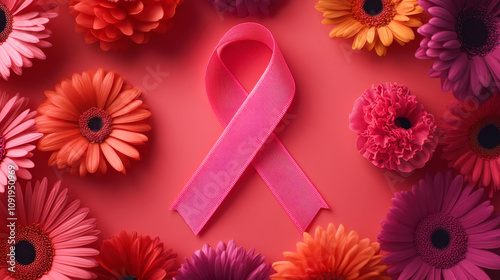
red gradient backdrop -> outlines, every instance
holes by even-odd
[[[441,92],[439,80],[428,78],[427,72],[433,62],[417,60],[414,55],[421,37],[404,47],[392,46],[385,57],[379,57],[373,52],[351,50],[351,40],[328,38],[330,27],[321,24],[322,14],[315,10],[313,0],[282,0],[274,7],[270,18],[246,18],[230,17],[219,14],[204,0],[187,0],[178,9],[172,30],[165,34],[155,34],[147,45],[133,47],[125,52],[102,52],[97,45],[86,45],[82,35],[74,33],[74,19],[68,12],[67,3],[62,2],[59,16],[50,23],[53,47],[47,50],[47,61],[38,61],[20,77],[12,76],[8,82],[0,81],[0,88],[12,94],[18,92],[30,98],[30,106],[35,109],[45,98],[42,91],[53,88],[61,79],[86,70],[106,69],[115,71],[124,76],[129,83],[144,89],[143,97],[152,112],[149,142],[140,149],[142,160],[133,162],[126,176],[112,171],[102,177],[88,176],[84,177],[72,176],[47,165],[49,153],[36,151],[34,158],[36,166],[32,172],[34,179],[49,177],[51,183],[60,180],[83,205],[91,209],[91,215],[97,218],[102,238],[108,238],[122,230],[134,231],[158,237],[177,252],[179,263],[205,243],[214,244],[235,238],[237,244],[249,248],[253,247],[270,262],[281,260],[283,251],[295,249],[295,244],[302,236],[253,168],[247,170],[199,236],[195,236],[177,213],[169,210],[171,204],[224,129],[212,111],[204,89],[205,66],[214,47],[226,31],[236,24],[247,21],[260,22],[271,30],[296,80],[297,90],[295,99],[289,111],[285,129],[276,133],[330,205],[331,210],[321,210],[309,229],[311,233],[317,225],[326,227],[329,222],[344,224],[349,230],[356,230],[362,236],[375,240],[395,190],[406,190],[428,171],[446,170],[439,149],[425,168],[407,176],[377,168],[360,155],[355,146],[356,136],[348,129],[348,117],[355,99],[371,85],[386,82],[397,82],[407,85],[429,112],[440,118],[453,98],[451,94]],[[266,66],[271,51],[254,41],[227,46],[222,55],[225,61],[249,91]],[[237,56],[246,63],[235,64],[233,58]],[[500,206],[495,196],[495,205]]]

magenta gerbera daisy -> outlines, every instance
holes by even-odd
[[[41,5],[35,0],[11,0],[0,2],[0,74],[7,81],[11,70],[18,75],[22,75],[22,67],[32,67],[31,59],[45,59],[46,57],[41,48],[46,48],[52,46],[46,39],[52,34],[45,26],[49,21],[49,19],[58,15],[53,10],[54,5]]]
[[[449,109],[450,115],[444,119],[448,124],[446,135],[444,142],[443,157],[449,161],[449,165],[459,170],[472,185],[486,188],[491,197],[495,191],[500,190],[500,96],[494,96],[485,103],[478,106],[471,106],[467,103],[459,103]]]
[[[237,14],[241,17],[254,16],[270,16],[269,6],[277,0],[209,0],[209,3],[213,4],[218,12],[223,12],[229,15]]]
[[[415,169],[423,167],[431,157],[438,143],[437,128],[433,116],[425,111],[423,105],[417,101],[415,96],[411,94],[407,87],[393,83],[385,83],[367,90],[355,101],[353,110],[349,117],[350,129],[358,135],[357,142],[357,147],[362,155],[377,167],[404,172],[410,172]]]
[[[428,175],[410,190],[396,193],[392,201],[393,205],[382,224],[382,229],[378,237],[382,250],[388,252],[382,260],[388,265],[388,273],[395,276],[399,275],[399,279],[490,279],[481,268],[492,269],[500,269],[500,256],[490,250],[500,248],[500,217],[493,214],[494,208],[484,194],[483,189],[475,189],[470,185],[465,184],[461,175],[454,177],[449,172],[444,175],[438,172],[434,177]]]
[[[43,135],[36,131],[34,116],[38,113],[27,108],[28,99],[17,95],[11,98],[4,92],[0,92],[0,193],[3,193],[7,184],[10,169],[9,165],[13,166],[16,170],[16,176],[23,179],[30,180],[31,175],[28,169],[34,167],[34,163],[30,160],[32,153],[36,146],[32,144]]]
[[[215,250],[206,243],[202,249],[195,252],[192,256],[192,260],[186,259],[186,263],[182,264],[178,271],[178,275],[174,277],[174,280],[224,280],[235,279],[260,280],[269,279],[270,271],[270,264],[265,264],[263,256],[254,253],[253,249],[247,252],[243,247],[236,247],[236,243],[232,240],[226,245],[221,241]]]
[[[67,195],[67,189],[61,190],[60,182],[56,183],[52,189],[48,187],[47,178],[35,183],[34,189],[29,182],[24,190],[18,185],[4,194],[0,202],[0,220],[10,222],[9,227],[0,227],[0,279],[7,280],[29,280],[42,279],[46,280],[91,279],[97,277],[90,269],[98,265],[94,258],[99,252],[89,246],[97,240],[96,220],[88,218],[89,209],[80,207],[80,201],[72,199]]]
[[[425,37],[420,44],[420,48],[416,51],[416,57],[422,59],[434,59],[435,61],[429,72],[430,77],[441,78],[443,91],[452,91],[456,98],[463,101],[469,96],[478,96],[485,90],[497,92],[500,79],[500,51],[498,47],[500,40],[500,7],[498,0],[481,0],[467,1],[445,0],[434,1],[430,0],[420,0],[419,4],[433,17],[417,31]]]

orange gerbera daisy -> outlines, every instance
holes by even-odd
[[[424,10],[418,5],[417,0],[319,0],[316,5],[316,9],[321,12],[325,18],[321,23],[335,25],[330,33],[330,37],[339,37],[350,38],[355,36],[352,48],[360,50],[365,46],[370,51],[374,48],[379,56],[383,56],[387,53],[387,48],[395,41],[402,45],[409,42],[415,38],[415,34],[411,27],[418,27],[422,25],[419,16]]]
[[[330,223],[326,231],[320,227],[316,228],[314,237],[305,232],[304,235],[304,242],[297,242],[297,252],[284,252],[283,254],[286,260],[273,263],[273,267],[277,273],[271,276],[271,279],[319,280],[328,279],[359,280],[368,279],[391,279],[385,275],[386,266],[381,263],[382,256],[379,254],[380,246],[378,242],[371,243],[367,238],[360,240],[358,235],[355,231],[347,232],[343,225],[340,225],[337,230],[334,225]]]
[[[140,160],[139,152],[132,145],[143,144],[149,139],[142,133],[150,130],[150,126],[143,122],[152,115],[139,98],[142,91],[124,83],[124,78],[113,72],[105,72],[102,68],[96,72],[88,71],[80,75],[75,73],[71,79],[65,79],[55,87],[55,91],[49,90],[45,91],[47,100],[37,108],[40,116],[35,119],[39,131],[45,134],[38,143],[38,148],[43,151],[53,151],[49,161],[49,165],[56,165],[59,169],[68,168],[72,174],[78,172],[82,177],[88,172],[106,174],[108,162],[116,171],[125,173],[125,167],[129,162],[129,158]]]

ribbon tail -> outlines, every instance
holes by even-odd
[[[273,132],[254,159],[253,165],[256,170],[299,230],[304,232],[322,207],[329,210],[329,206],[306,175]]]

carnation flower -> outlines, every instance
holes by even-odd
[[[357,147],[362,155],[377,167],[404,172],[410,172],[415,169],[423,167],[431,157],[438,143],[437,128],[433,116],[425,111],[423,105],[418,102],[415,96],[411,95],[408,88],[394,83],[385,83],[367,90],[355,101],[353,110],[349,117],[350,123],[350,129],[358,135],[357,142]]]
[[[192,256],[192,260],[186,259],[186,263],[182,264],[178,271],[178,275],[174,277],[174,280],[225,280],[234,279],[257,280],[269,279],[270,264],[264,263],[264,257],[255,254],[252,248],[248,253],[243,247],[236,247],[235,243],[232,239],[226,246],[223,242],[220,242],[215,250],[206,243],[202,249],[195,252]]]

